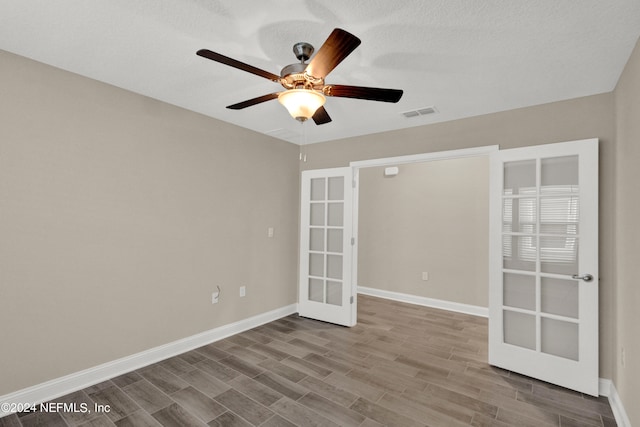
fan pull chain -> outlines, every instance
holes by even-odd
[[[299,123],[302,127],[301,138],[301,143],[300,160],[304,162],[305,164],[307,161],[307,157],[306,153],[303,153],[302,149],[306,146],[307,142],[307,133],[305,125],[306,120]]]

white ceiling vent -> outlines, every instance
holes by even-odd
[[[417,117],[422,115],[426,115],[433,114],[437,112],[437,110],[434,106],[430,106],[428,107],[424,107],[419,109],[402,112],[401,114],[407,118]]]

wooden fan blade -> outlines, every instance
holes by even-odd
[[[324,78],[341,62],[356,48],[360,45],[361,41],[360,39],[344,30],[336,27],[311,60],[306,69],[308,74],[316,78]]]
[[[235,104],[227,106],[226,108],[236,110],[244,109],[245,108],[274,99],[278,98],[279,93],[273,93],[251,99]]]
[[[247,64],[212,51],[205,49],[197,50],[197,55],[235,68],[260,76],[276,82],[280,80],[279,76]]]
[[[332,121],[331,117],[328,114],[326,110],[322,105],[314,114],[312,117],[316,125],[320,125],[328,123]]]
[[[326,85],[323,91],[326,96],[353,98],[369,100],[395,103],[399,101],[403,94],[403,90],[379,88],[365,87],[345,85]]]

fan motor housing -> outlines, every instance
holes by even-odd
[[[285,78],[290,75],[298,74],[303,75],[304,72],[307,66],[307,64],[303,63],[295,63],[286,66],[282,69],[280,74],[282,78]]]
[[[315,50],[312,45],[304,42],[294,44],[293,51],[296,56],[301,62],[288,65],[283,68],[280,73],[281,78],[280,82],[283,87],[287,89],[300,89],[302,88],[307,89],[322,90],[324,85],[324,79],[319,79],[305,73],[308,64],[304,62],[309,59]]]

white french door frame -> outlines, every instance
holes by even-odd
[[[594,396],[599,394],[598,356],[599,352],[598,333],[598,139],[582,140],[502,150],[491,158],[490,206],[489,331],[489,348],[488,359],[490,364]],[[544,195],[537,190],[534,195],[503,196],[504,164],[509,162],[536,161],[536,187],[540,189],[541,161],[549,159],[568,157],[578,157],[579,212],[579,231],[575,236],[579,243],[577,266],[579,270],[568,273],[544,272],[541,266],[542,237],[535,247],[536,268],[531,271],[503,266],[503,236],[523,235],[528,234],[503,231],[503,198],[549,199],[549,194]],[[572,277],[576,281],[578,289],[578,315],[556,316],[553,311],[547,312],[541,308],[541,281],[545,278],[569,281]],[[541,322],[545,319],[557,319],[568,324],[570,320],[577,325],[578,335],[577,358],[561,357],[542,349]],[[535,307],[520,311],[520,306],[505,303],[504,273],[535,278]],[[535,317],[535,347],[526,347],[507,342],[503,311]],[[529,234],[536,236],[547,236],[540,228],[541,214],[540,202],[536,202],[536,230]]]
[[[307,317],[347,326],[354,326],[357,322],[358,256],[359,180],[359,170],[362,168],[388,166],[443,160],[448,160],[490,155],[499,149],[498,145],[487,146],[419,154],[350,162],[352,185],[351,184],[350,201],[345,199],[345,204],[350,206],[352,215],[351,224],[351,237],[349,243],[344,250],[344,263],[349,266],[347,273],[351,282],[349,298],[353,299],[351,305],[351,314],[349,319],[337,316],[333,319],[322,318],[311,312],[304,313]],[[300,245],[298,296],[299,311],[304,299],[308,297],[308,290],[304,289],[304,284],[309,265],[304,248],[308,247],[309,240],[305,233],[304,226],[305,216],[309,214],[308,207],[303,205],[305,200],[301,199],[301,234],[299,239]],[[329,172],[333,169],[304,170],[304,173],[319,177]],[[345,168],[332,168],[338,170]]]
[[[415,163],[420,163],[443,160],[450,160],[482,156],[489,156],[499,150],[499,145],[487,146],[450,150],[428,153],[392,157],[350,162],[350,165],[353,169],[354,188],[353,189],[353,222],[354,244],[351,251],[353,258],[351,262],[352,270],[352,282],[356,287],[358,283],[358,250],[359,240],[357,235],[359,227],[359,171],[360,169],[374,167],[389,167]]]
[[[352,227],[353,244],[345,251],[345,257],[351,258],[347,261],[350,265],[350,275],[352,291],[352,295],[357,295],[358,277],[358,251],[359,241],[358,237],[359,209],[359,172],[360,168],[391,166],[396,166],[404,164],[482,156],[489,156],[493,159],[499,150],[499,145],[488,146],[411,155],[350,162],[349,166],[352,170],[353,187],[351,204],[353,214]],[[494,257],[490,259],[489,274],[488,281],[495,276],[495,260],[496,248],[490,246],[495,244],[495,239],[490,235],[487,249],[494,253]],[[533,377],[542,378],[533,370],[525,372],[518,370],[518,366],[514,365],[511,369]],[[497,233],[495,220],[490,216],[489,233]],[[518,149],[535,151],[545,146],[544,145],[522,147]],[[353,304],[354,313],[352,320],[352,326],[357,322],[356,315],[357,297]],[[496,333],[496,327],[502,327],[495,322],[490,327],[490,335]],[[597,163],[596,168],[591,171],[595,178],[590,177],[597,180]],[[598,194],[594,194],[588,197],[595,197],[597,203]],[[597,348],[594,353],[597,366]],[[494,188],[494,181],[490,181],[489,185]],[[490,310],[493,301],[490,294]],[[553,378],[547,378],[544,380],[553,382]],[[557,144],[572,144],[578,141]],[[593,389],[586,392],[594,395]],[[489,167],[493,170],[493,164]],[[345,199],[345,204],[349,202]]]
[[[353,168],[354,189],[353,187],[353,230],[355,242],[353,246],[353,255],[351,279],[356,286],[358,282],[358,221],[359,217],[358,214],[360,183],[359,179],[360,175],[360,169],[387,166],[387,167],[403,165],[414,163],[422,163],[440,160],[448,160],[463,159],[469,157],[490,156],[501,148],[497,145],[487,145],[482,147],[464,148],[454,150],[438,151],[431,153],[412,154],[405,156],[388,157],[377,159],[355,161],[348,164]]]
[[[353,238],[353,168],[349,167],[321,169],[303,171],[301,175],[301,193],[298,302],[298,311],[301,316],[350,327],[356,325],[357,311],[356,288],[352,280]],[[334,235],[333,246],[330,242],[332,231]],[[340,184],[336,186],[331,185],[332,180]],[[319,189],[314,199],[314,188]],[[322,185],[314,187],[314,182]],[[332,189],[337,195],[332,197]],[[313,207],[321,209],[314,212]],[[315,231],[321,233],[311,234]]]

